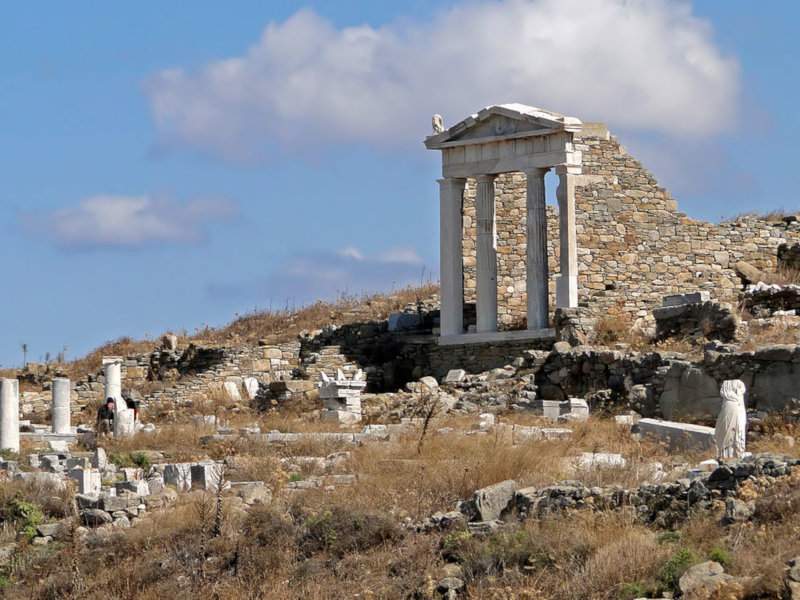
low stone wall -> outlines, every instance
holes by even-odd
[[[723,353],[709,350],[702,361],[692,362],[668,353],[654,353],[643,354],[579,347],[566,352],[528,353],[528,367],[533,370],[538,398],[558,400],[574,397],[586,398],[594,408],[632,408],[646,417],[662,417],[672,420],[715,420],[720,408],[719,387],[727,379],[740,379],[747,385],[747,407],[766,412],[789,412],[800,415],[800,345],[769,346],[754,352]]]
[[[144,406],[157,401],[169,402],[182,405],[220,391],[226,382],[233,381],[241,387],[243,377],[255,377],[265,384],[283,379],[289,379],[299,364],[300,341],[293,341],[280,344],[233,347],[194,343],[181,350],[158,350],[148,353],[123,357],[122,370],[123,391],[137,391]],[[105,379],[101,371],[73,383],[71,394],[71,410],[73,415],[93,419],[94,414],[85,414],[88,408],[103,402]],[[36,420],[49,419],[52,394],[46,384],[43,392],[24,392],[21,397],[21,411],[24,417]]]
[[[463,369],[471,373],[477,373],[504,366],[523,356],[526,351],[534,349],[549,349],[553,343],[552,339],[479,344],[439,346],[434,335],[424,330],[408,332],[389,332],[385,321],[348,325],[321,333],[313,338],[304,340],[302,354],[304,362],[311,353],[316,354],[325,359],[325,348],[336,348],[338,358],[342,363],[326,362],[329,373],[347,363],[354,363],[365,370],[369,392],[393,391],[401,388],[407,383],[428,375],[441,379],[452,369]]]
[[[754,285],[750,285],[746,288],[743,298],[742,305],[750,314],[756,317],[769,317],[778,311],[789,311],[800,312],[800,285],[769,285],[761,282]]]

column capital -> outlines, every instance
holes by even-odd
[[[478,182],[485,183],[491,183],[496,179],[497,175],[495,174],[478,174],[474,176]]]

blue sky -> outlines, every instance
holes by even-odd
[[[66,347],[72,358],[109,339],[220,324],[252,309],[294,305],[343,292],[389,289],[435,275],[437,256],[437,157],[420,144],[436,111],[451,124],[485,104],[518,101],[608,123],[622,140],[669,187],[689,216],[714,220],[748,210],[797,209],[798,170],[793,160],[799,120],[795,106],[800,45],[794,30],[800,8],[789,0],[762,5],[747,1],[645,2],[558,0],[511,0],[494,2],[254,2],[132,3],[9,3],[0,10],[0,156],[4,174],[0,197],[0,244],[5,274],[0,306],[0,366],[14,366],[21,361],[20,343],[28,343],[33,360]]]

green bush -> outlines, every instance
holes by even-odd
[[[730,552],[725,548],[721,547],[715,547],[709,552],[708,556],[709,560],[715,561],[723,566],[729,566],[732,561],[732,556]]]
[[[662,586],[667,590],[678,591],[678,583],[680,578],[688,568],[700,560],[697,556],[691,549],[683,547],[677,550],[664,564],[659,572],[658,579]]]
[[[147,454],[143,452],[135,452],[131,453],[110,453],[108,460],[120,468],[131,468],[138,467],[147,470],[151,464]]]
[[[128,453],[110,453],[108,456],[108,461],[114,464],[120,468],[129,468],[135,466],[132,459],[131,455]]]
[[[8,448],[4,449],[0,450],[0,459],[9,461],[12,460],[19,460],[19,454]]]
[[[3,510],[3,520],[13,522],[18,527],[21,534],[30,539],[36,536],[36,528],[44,521],[44,515],[41,508],[35,503],[24,500],[18,496],[9,501]]]
[[[142,452],[136,452],[131,454],[131,460],[135,466],[139,467],[146,471],[148,470],[151,465],[150,460],[146,453]]]
[[[667,531],[658,535],[657,541],[659,544],[676,543],[681,540],[681,536],[680,532],[676,531]]]
[[[632,600],[636,598],[646,597],[650,590],[646,586],[639,582],[632,582],[621,584],[619,596],[620,600]]]

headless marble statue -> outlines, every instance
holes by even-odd
[[[720,395],[722,399],[722,406],[716,422],[715,437],[718,458],[725,459],[740,458],[744,455],[746,440],[746,411],[744,402],[745,384],[739,380],[728,380],[723,382],[720,391]]]

